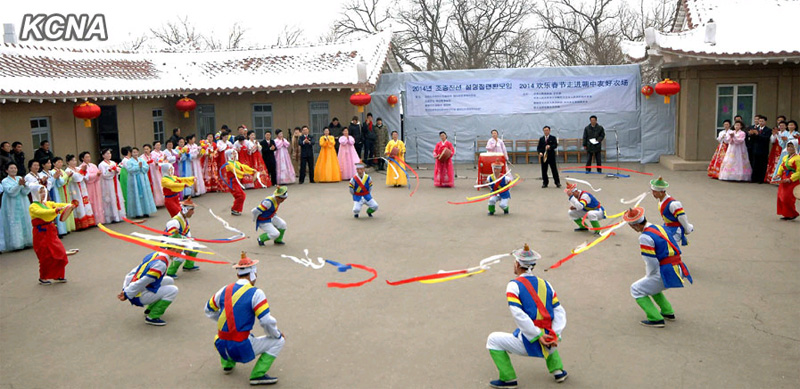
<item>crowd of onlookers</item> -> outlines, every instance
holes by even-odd
[[[26,158],[21,142],[0,142],[0,216],[0,251],[12,251],[32,246],[30,206],[35,197],[30,194],[41,186],[47,189],[47,198],[40,200],[74,205],[72,214],[65,220],[55,219],[59,236],[94,226],[98,223],[114,223],[129,218],[148,217],[165,203],[165,192],[161,184],[164,176],[195,177],[194,185],[183,190],[179,197],[200,196],[208,192],[232,190],[232,185],[240,185],[245,189],[268,187],[277,184],[304,183],[307,175],[311,183],[349,180],[354,175],[356,162],[363,161],[369,165],[382,166],[383,150],[390,141],[390,134],[380,118],[375,121],[369,113],[362,124],[355,115],[348,126],[342,126],[335,117],[317,142],[307,126],[295,127],[289,135],[279,129],[265,132],[263,139],[256,139],[256,133],[242,125],[234,132],[225,125],[216,133],[201,139],[194,135],[183,136],[179,128],[174,129],[169,139],[146,144],[141,147],[122,146],[120,162],[112,160],[112,149],[103,149],[97,159],[88,151],[55,157],[48,140],[42,141],[32,158]],[[254,169],[255,173],[235,182],[222,167],[233,159]],[[315,160],[314,145],[320,144],[319,157]]]

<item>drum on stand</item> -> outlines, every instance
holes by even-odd
[[[504,175],[507,171],[507,166],[505,156],[503,153],[486,152],[479,155],[478,169],[477,184],[483,184],[485,180],[485,177],[487,177],[493,173],[492,168],[492,163],[500,163],[503,165],[502,172]]]

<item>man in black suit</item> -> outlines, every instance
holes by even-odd
[[[271,132],[267,130],[264,135],[264,139],[260,141],[262,157],[264,161],[272,183],[277,185],[276,176],[276,161],[274,153],[276,149],[275,141],[271,139]]]
[[[752,164],[753,168],[752,178],[752,182],[764,183],[768,162],[768,158],[770,150],[770,137],[772,134],[772,129],[766,126],[767,117],[763,115],[759,115],[759,121],[756,127],[747,132],[754,137],[753,152],[753,156],[754,160]]]
[[[306,169],[308,166],[309,176],[309,182],[314,184],[314,151],[313,147],[314,143],[313,136],[309,135],[309,128],[306,126],[302,126],[302,134],[298,140],[301,149],[300,164],[300,170],[299,183],[303,185],[306,174]]]
[[[538,142],[537,149],[540,160],[543,183],[542,188],[546,188],[549,184],[547,169],[549,165],[550,167],[556,187],[560,189],[560,180],[556,164],[556,158],[555,151],[558,146],[558,143],[556,137],[550,135],[551,130],[549,126],[544,126],[543,130],[544,136],[540,137]]]

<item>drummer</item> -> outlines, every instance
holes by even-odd
[[[509,160],[507,151],[503,140],[499,138],[499,132],[494,128],[491,132],[492,139],[491,137],[487,142],[486,148],[487,152],[492,153],[502,153],[507,161]]]

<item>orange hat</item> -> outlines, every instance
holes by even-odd
[[[189,209],[194,209],[196,205],[197,204],[193,203],[191,197],[187,197],[184,201],[180,202],[180,206],[181,204],[182,208]]]
[[[628,210],[624,213],[623,218],[624,221],[630,224],[640,224],[644,222],[645,218],[645,210],[641,207],[637,207]]]
[[[259,261],[258,260],[254,260],[246,256],[246,252],[242,251],[241,254],[241,258],[239,262],[237,264],[233,265],[233,268],[238,269],[246,269],[252,267],[253,267],[259,263]]]
[[[573,183],[569,182],[571,183],[567,183],[566,187],[564,191],[568,194],[573,192],[573,191],[577,190],[577,184]]]

